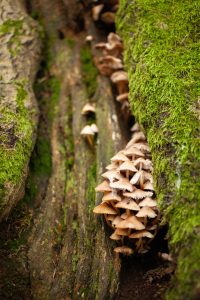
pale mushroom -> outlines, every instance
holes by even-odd
[[[117,96],[116,99],[118,102],[123,102],[128,100],[128,93],[124,93],[122,94]]]
[[[94,21],[98,21],[99,20],[99,16],[104,6],[104,4],[100,4],[95,6],[92,8],[92,17]]]
[[[146,198],[139,203],[140,208],[141,207],[145,206],[150,207],[156,207],[157,205],[157,204],[156,200],[154,200],[151,198],[148,197]]]
[[[134,191],[130,193],[128,192],[123,193],[123,194],[125,197],[129,197],[133,199],[142,199],[146,197],[150,197],[154,194],[151,192],[149,192],[138,189],[135,189]]]
[[[110,183],[110,187],[113,188],[123,190],[127,190],[131,192],[135,189],[134,188],[130,183],[128,179],[124,178],[125,179],[121,179],[118,181]]]
[[[102,174],[101,176],[107,179],[111,182],[113,182],[115,180],[119,180],[123,178],[123,176],[116,170],[108,170],[108,171]]]
[[[106,181],[104,181],[95,188],[95,191],[98,192],[111,192],[112,190],[110,187],[109,183],[107,182],[109,181],[104,180]]]
[[[81,112],[82,115],[87,115],[91,113],[95,113],[96,111],[95,106],[89,103],[85,104]]]
[[[142,230],[131,234],[130,236],[129,234],[129,238],[137,239],[140,238],[146,237],[151,239],[155,236],[153,234],[145,230]]]
[[[142,207],[140,211],[135,215],[138,217],[144,217],[155,218],[157,215],[153,209],[149,207],[145,206],[143,207]]]
[[[105,194],[102,199],[103,202],[112,201],[119,201],[117,202],[121,201],[121,197],[119,195],[112,193],[114,192],[110,192],[106,194]]]
[[[86,137],[87,140],[91,146],[93,145],[93,141],[94,133],[90,126],[88,125],[87,125],[82,129],[81,134],[82,136]]]

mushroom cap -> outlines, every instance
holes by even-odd
[[[125,197],[129,197],[133,199],[142,199],[146,197],[150,197],[154,194],[151,192],[144,191],[140,189],[135,189],[134,191],[130,193],[128,192],[123,193],[123,194]]]
[[[145,229],[145,227],[135,216],[131,216],[126,219],[118,223],[116,227],[118,228],[127,229],[125,228],[140,230]]]
[[[95,110],[95,106],[89,103],[88,103],[86,104],[85,104],[81,112],[82,115],[87,115],[89,113],[95,113],[96,109]]]
[[[128,161],[130,160],[123,154],[123,151],[121,151],[119,152],[114,156],[111,158],[112,163],[113,162]]]
[[[129,100],[128,99],[128,93],[124,93],[122,94],[117,96],[116,99],[118,102],[121,102]]]
[[[141,164],[143,169],[144,168],[146,170],[152,170],[152,161],[148,159],[140,158],[139,158],[135,160],[134,163],[135,166],[140,166]]]
[[[153,234],[145,230],[142,230],[131,234],[130,236],[129,234],[129,238],[136,238],[134,239],[146,237],[151,239],[155,236]]]
[[[133,155],[141,157],[144,157],[145,156],[143,152],[133,146],[129,147],[128,149],[124,150],[124,154],[128,156]]]
[[[107,220],[112,222],[114,220],[115,216],[116,215],[108,215],[110,214],[106,215]]]
[[[114,232],[110,237],[110,239],[115,240],[121,240],[122,237],[119,235],[118,235]]]
[[[133,200],[129,198],[126,198],[116,204],[115,207],[120,208],[132,210],[137,211],[141,210],[140,209],[139,205]]]
[[[115,170],[109,170],[107,171],[101,175],[103,177],[107,179],[111,182],[115,181],[113,180],[115,179],[119,180],[123,178],[123,176],[121,175],[119,171]]]
[[[106,67],[108,67],[115,70],[118,69],[119,69],[123,68],[123,64],[121,59],[119,58],[114,57],[116,56],[107,55],[105,56],[103,56],[100,61],[101,62],[102,62],[108,66]]]
[[[127,171],[138,172],[138,171],[135,167],[133,162],[130,161],[126,161],[120,165],[119,170],[122,171]]]
[[[111,192],[112,190],[109,185],[108,181],[105,180],[100,184],[95,188],[96,193],[97,192]]]
[[[114,163],[112,163],[107,166],[106,167],[107,170],[116,170],[118,166]]]
[[[129,234],[129,229],[125,229],[117,228],[115,231],[116,234],[119,235],[124,236],[128,236]]]
[[[140,211],[135,215],[138,217],[144,217],[155,218],[157,215],[153,209],[149,207],[145,206],[143,207],[142,207]]]
[[[134,143],[130,142],[133,140],[129,140],[131,141],[126,145],[126,149],[132,146],[142,151],[144,151],[144,153],[149,153],[150,151],[150,150],[149,146],[145,143]]]
[[[157,201],[151,198],[148,197],[146,198],[139,203],[140,208],[141,207],[145,206],[150,207],[156,207],[157,205]]]
[[[137,171],[132,178],[131,177],[130,183],[134,185],[139,183],[139,181],[142,176],[142,172],[141,171]]]
[[[130,131],[132,132],[136,132],[140,131],[140,127],[138,122],[137,122],[131,127]]]
[[[113,188],[123,190],[127,190],[131,192],[135,189],[134,188],[130,183],[128,179],[124,178],[125,179],[121,179],[118,181],[110,183],[110,187]]]
[[[122,214],[121,217],[122,219],[126,219],[128,216],[126,212]]]
[[[91,35],[87,35],[85,39],[86,42],[90,42],[95,38]]]
[[[115,22],[115,13],[111,12],[106,12],[101,15],[101,19],[104,23],[109,24],[111,24]]]
[[[90,124],[92,125],[90,126],[92,130],[94,133],[98,133],[98,129],[97,125],[93,123],[94,124]]]
[[[92,8],[92,17],[94,21],[100,20],[99,19],[100,12],[102,11],[102,10],[104,6],[104,4],[101,4],[97,5]]]
[[[123,220],[120,216],[116,216],[112,222],[112,226],[115,227]]]
[[[107,204],[108,203],[104,202],[94,208],[93,211],[94,213],[99,214],[108,214],[112,215],[110,214],[116,215],[117,213],[115,209]]]
[[[115,33],[111,32],[112,33],[109,33],[107,38],[108,42],[108,43],[112,45],[112,44],[116,44],[121,43],[121,39],[120,36]]]
[[[126,246],[120,246],[122,247],[118,247],[114,248],[114,252],[119,253],[126,254],[124,255],[129,255],[133,254],[133,249],[130,248]]]
[[[119,201],[117,202],[121,201],[121,197],[118,195],[112,192],[108,192],[110,193],[105,194],[102,199],[103,203],[105,201]]]
[[[123,81],[124,83],[124,81],[128,83],[128,76],[127,72],[123,71],[117,71],[113,73],[111,77],[111,81],[114,83],[121,82]]]
[[[145,190],[149,190],[154,191],[154,188],[152,183],[148,181],[148,182],[145,183],[143,189]]]
[[[81,135],[88,136],[93,136],[94,134],[93,129],[92,131],[91,126],[87,125],[82,129],[81,134]]]

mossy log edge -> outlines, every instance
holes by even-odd
[[[182,1],[139,0],[135,1],[121,0],[117,20],[118,32],[124,41],[124,58],[129,77],[130,99],[133,114],[143,127],[147,135],[151,149],[154,166],[154,179],[164,222],[169,223],[169,235],[170,249],[177,262],[177,266],[171,289],[167,292],[166,299],[199,299],[200,277],[200,192],[200,149],[199,128],[200,112],[199,99],[197,95],[198,86],[197,79],[198,51],[198,42],[197,38],[199,2],[186,0]]]

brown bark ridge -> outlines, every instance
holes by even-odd
[[[94,190],[100,175],[114,153],[122,148],[125,143],[119,123],[117,110],[114,101],[110,82],[106,77],[98,76],[95,95],[91,98],[88,94],[83,74],[82,52],[85,46],[84,40],[87,33],[82,31],[74,37],[71,30],[73,26],[69,26],[69,33],[65,27],[65,38],[61,38],[56,26],[57,22],[56,18],[64,21],[63,10],[57,10],[55,16],[43,14],[44,22],[50,24],[46,27],[48,36],[54,35],[54,40],[51,49],[54,62],[50,71],[54,72],[61,83],[60,93],[51,130],[51,143],[53,168],[46,194],[42,201],[39,214],[35,218],[34,225],[30,239],[29,261],[33,299],[112,299],[115,295],[118,287],[120,263],[112,255],[112,244],[107,237],[109,233],[105,233],[103,220],[94,216],[92,211],[95,205],[95,194]],[[98,138],[93,147],[88,144],[80,134],[82,128],[91,121],[81,115],[82,107],[89,101],[96,102],[96,120],[99,130]],[[37,5],[41,7],[46,3],[40,1]],[[53,5],[62,5],[61,1],[56,1]],[[69,14],[72,7],[66,6]],[[39,12],[42,12],[46,7],[42,7]],[[97,197],[96,202],[100,201]]]
[[[32,86],[37,69],[40,53],[40,43],[38,27],[35,21],[30,18],[25,12],[22,2],[15,0],[2,0],[0,3],[0,55],[1,59],[0,66],[1,70],[0,85],[0,156],[0,220],[6,217],[18,200],[23,197],[25,180],[27,176],[29,159],[35,142],[35,135],[38,118],[38,110]]]

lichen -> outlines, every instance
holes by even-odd
[[[130,98],[132,111],[146,132],[151,149],[154,166],[154,175],[156,190],[163,215],[170,227],[170,245],[172,251],[177,258],[178,264],[174,282],[176,288],[171,290],[167,295],[167,299],[181,299],[185,297],[190,300],[199,282],[198,274],[200,267],[199,237],[200,218],[199,214],[200,208],[200,185],[199,181],[200,173],[200,153],[199,122],[197,114],[194,110],[198,100],[198,84],[197,80],[198,74],[197,66],[199,60],[198,55],[199,43],[197,37],[199,1],[161,1],[141,0],[133,1],[121,0],[117,23],[118,31],[123,38],[125,49],[124,57],[129,76]]]

